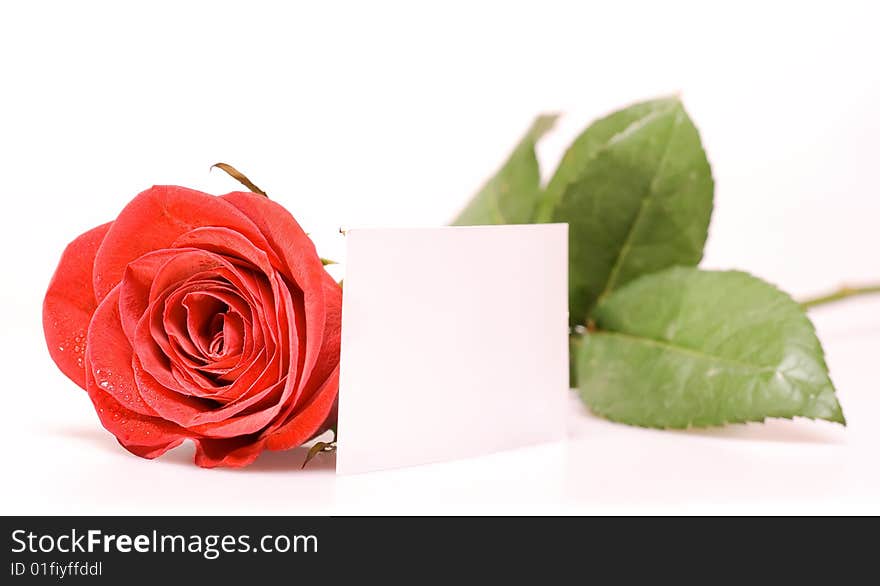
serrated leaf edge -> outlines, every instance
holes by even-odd
[[[657,98],[652,102],[666,102],[664,106],[649,112],[644,116],[633,121],[624,128],[611,136],[600,146],[593,151],[590,156],[581,163],[580,168],[571,178],[557,188],[558,193],[553,197],[550,188],[555,188],[554,181],[565,161],[580,136],[570,145],[544,189],[544,195],[537,216],[537,222],[545,223],[551,220],[555,208],[562,199],[569,188],[578,181],[584,169],[601,154],[616,144],[623,141],[642,128],[661,116],[676,108],[681,108],[682,104],[677,96],[668,96],[663,98]],[[636,106],[643,102],[638,102],[619,110],[613,111],[598,119],[602,120],[629,108]],[[584,133],[588,132],[595,122],[590,124]]]
[[[643,217],[648,202],[655,196],[657,180],[665,168],[675,134],[680,127],[684,111],[679,106],[665,142],[664,151],[660,161],[656,168],[647,192],[641,199],[639,208],[634,219],[629,228],[625,239],[616,256],[614,264],[607,278],[602,291],[597,298],[596,305],[602,301],[612,290],[616,282],[622,265],[632,246],[632,240]]]
[[[724,274],[736,274],[757,280],[786,298],[801,309],[801,316],[806,323],[809,332],[816,339],[818,346],[817,358],[826,373],[829,385],[840,412],[840,419],[815,417],[806,415],[769,415],[759,419],[735,418],[715,424],[697,425],[690,423],[684,426],[655,426],[625,421],[605,413],[589,404],[578,387],[577,392],[583,404],[592,412],[610,421],[647,429],[667,429],[671,430],[706,429],[730,424],[763,423],[768,419],[783,419],[792,420],[798,418],[827,421],[847,426],[846,418],[839,400],[836,387],[830,375],[830,369],[827,364],[824,348],[813,323],[805,311],[793,297],[774,283],[742,270],[708,270],[691,267],[674,266],[663,270],[641,276],[627,284],[618,291],[635,284],[642,279],[653,277],[663,272],[671,272],[683,269]],[[595,332],[584,334],[581,341],[591,335],[616,335],[642,341],[648,341],[683,352],[689,352],[699,356],[755,368],[753,365],[704,353],[682,346],[675,346],[664,341],[651,338],[635,336],[629,334],[599,329]],[[783,377],[791,378],[774,368],[773,371]]]

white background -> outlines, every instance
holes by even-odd
[[[446,223],[502,160],[537,112],[566,112],[559,129],[542,144],[539,157],[549,169],[588,120],[632,101],[678,91],[702,133],[717,183],[716,203],[704,267],[745,268],[801,297],[838,285],[879,279],[880,47],[877,10],[868,3],[731,3],[726,9],[709,2],[485,3],[277,3],[251,2],[4,3],[0,9],[0,171],[2,179],[2,436],[3,466],[0,513],[101,513],[646,512],[880,512],[880,398],[876,370],[880,333],[880,299],[867,299],[816,310],[815,318],[850,427],[800,421],[695,432],[663,432],[626,428],[588,416],[572,401],[568,442],[448,464],[336,479],[331,457],[300,473],[301,452],[267,454],[245,471],[205,471],[192,466],[189,446],[151,463],[126,454],[99,425],[86,396],[55,369],[43,344],[39,304],[63,246],[83,230],[112,219],[134,194],[155,183],[174,183],[221,194],[238,186],[209,165],[222,160],[238,166],[300,219],[325,256],[340,257],[344,248],[339,225],[422,226]]]

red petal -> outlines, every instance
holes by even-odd
[[[147,459],[153,459],[158,457],[181,444],[184,440],[182,438],[163,445],[155,446],[142,446],[131,444],[127,445],[119,441],[120,445],[130,452],[140,457]]]
[[[271,250],[260,250],[249,240],[237,232],[226,228],[212,226],[194,229],[180,236],[173,244],[173,248],[193,248],[205,250],[231,258],[246,261],[258,268],[267,275],[274,272],[273,267],[281,264]]]
[[[93,281],[95,293],[100,301],[121,279],[126,267],[132,261],[149,252],[170,247],[178,237],[192,229],[204,226],[223,226],[237,231],[249,239],[259,248],[267,247],[267,243],[254,224],[241,212],[222,198],[209,195],[198,191],[175,186],[154,186],[135,197],[122,211],[108,232],[96,255]]]
[[[306,405],[294,415],[292,419],[267,437],[266,447],[271,450],[284,450],[299,446],[327,429],[325,424],[335,404],[338,392],[339,369],[337,365],[329,377]]]
[[[342,295],[342,288],[325,270],[324,287],[324,295],[326,311],[326,318],[324,328],[324,334],[321,347],[314,371],[312,373],[312,380],[321,381],[328,377],[334,368],[338,367],[340,355]],[[309,394],[308,390],[304,393],[303,398],[307,398]],[[312,392],[318,386],[314,385]]]
[[[221,439],[201,439],[195,440],[196,447],[195,462],[198,466],[209,468],[221,466],[234,467],[243,467],[252,463],[264,449],[265,440],[251,436],[242,436],[237,438]]]
[[[97,303],[92,287],[92,273],[96,252],[113,222],[97,227],[81,235],[68,245],[62,255],[58,266],[50,282],[43,304],[43,322],[44,332],[50,355],[63,373],[81,387],[85,389],[85,373],[83,359],[86,332]]]
[[[86,358],[86,388],[103,426],[114,435],[122,445],[134,453],[146,457],[155,457],[177,445],[188,435],[186,431],[170,422],[134,411],[146,407],[137,392],[131,372],[131,351],[119,324],[118,305],[118,287],[104,299],[95,312],[94,328],[90,328]]]
[[[326,273],[311,240],[288,211],[280,205],[262,196],[243,192],[233,192],[222,197],[249,217],[258,227],[287,268],[286,274],[304,294],[305,336],[300,334],[300,345],[304,337],[306,350],[303,364],[298,373],[297,387],[301,388],[308,380],[317,360],[324,333],[325,311],[323,280]]]
[[[120,323],[118,301],[120,288],[117,287],[108,295],[95,312],[88,333],[86,358],[89,369],[87,376],[89,385],[112,397],[116,403],[128,411],[133,411],[146,416],[154,416],[158,413],[142,400],[132,370],[132,349]],[[86,387],[91,395],[92,390]]]
[[[322,344],[314,369],[301,394],[292,402],[288,406],[269,431],[269,433],[287,423],[291,418],[292,413],[298,413],[302,404],[306,404],[316,392],[323,389],[325,381],[338,366],[340,357],[342,288],[325,270],[324,277],[324,294],[327,311]],[[327,424],[334,424],[336,419],[335,411],[328,416],[331,420]]]

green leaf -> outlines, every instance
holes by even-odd
[[[583,336],[576,334],[571,334],[569,337],[569,388],[577,388],[577,373],[576,364],[577,366],[576,358],[579,352],[580,347],[583,341]]]
[[[713,183],[710,167],[703,150],[698,132],[677,98],[667,98],[634,105],[594,123],[572,144],[544,194],[538,219],[569,223],[569,300],[571,325],[584,324],[596,303],[619,287],[642,275],[676,265],[697,265],[701,259],[712,209]]]
[[[501,168],[470,201],[453,222],[452,225],[487,225],[528,223],[533,221],[541,193],[540,179],[540,171],[535,152],[536,142],[554,126],[558,115],[543,115],[536,118],[529,130]]]
[[[759,279],[742,272],[716,272],[678,267],[640,278],[607,297],[593,312],[597,332],[586,334],[578,352],[578,381],[581,398],[593,411],[612,420],[633,425],[666,428],[698,427],[799,416],[845,423],[814,329],[801,307],[786,294]]]
[[[677,98],[662,98],[635,104],[613,113],[592,123],[588,128],[579,135],[567,150],[545,190],[537,217],[543,221],[551,221],[553,214],[553,210],[561,198],[566,187],[580,176],[587,165],[616,136],[635,124],[642,123],[645,119],[670,109],[677,102]]]

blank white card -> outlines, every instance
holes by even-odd
[[[343,296],[337,473],[355,473],[469,457],[563,438],[565,425],[565,402],[568,389],[567,224],[410,229],[351,229],[347,235],[347,254]]]

